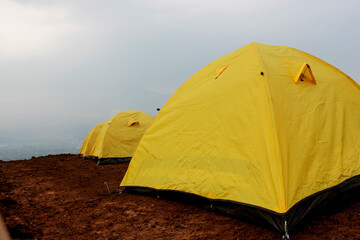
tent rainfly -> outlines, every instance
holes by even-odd
[[[102,128],[104,126],[105,122],[103,123],[101,123],[92,128],[86,137],[79,153],[80,157],[89,157],[90,155],[90,153],[93,147],[97,136],[99,132]]]
[[[98,134],[90,155],[98,158],[98,165],[117,163],[126,162],[130,161],[143,135],[153,120],[153,117],[141,111],[130,110],[121,112],[114,116],[104,124]]]
[[[304,52],[288,47],[267,45],[253,42],[210,63],[195,74],[178,89],[159,112],[151,126],[143,137],[137,149],[121,184],[125,189],[155,192],[158,196],[174,193],[202,200],[204,205],[232,216],[248,219],[261,225],[272,226],[286,237],[301,222],[314,211],[326,206],[335,205],[342,199],[360,188],[360,87],[356,82],[338,69],[319,59]]]

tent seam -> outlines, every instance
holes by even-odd
[[[287,205],[285,195],[285,189],[283,177],[283,169],[281,164],[281,158],[279,142],[278,134],[277,123],[274,110],[271,92],[270,90],[268,78],[258,50],[255,45],[255,42],[252,42],[251,44],[254,50],[258,60],[261,68],[264,73],[263,78],[264,76],[265,82],[265,86],[266,92],[268,96],[268,102],[270,113],[271,118],[275,128],[275,134],[274,132],[276,144],[276,154],[279,161],[280,159],[280,163],[277,164],[280,170],[278,172],[278,178],[280,185],[281,188],[280,197],[283,201],[283,207],[285,208],[282,210],[286,212],[287,208]]]

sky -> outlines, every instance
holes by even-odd
[[[141,110],[155,117],[157,107],[161,108],[180,85],[208,63],[253,41],[268,44],[289,46],[309,53],[335,66],[360,83],[359,43],[360,35],[360,0],[319,0],[315,1],[273,0],[123,0],[61,0],[0,0],[0,160],[22,159],[40,155],[66,152],[77,153],[87,133],[93,126],[124,110]]]

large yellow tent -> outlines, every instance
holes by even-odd
[[[97,136],[99,132],[102,128],[104,126],[105,122],[103,123],[101,123],[92,128],[86,137],[81,148],[79,153],[80,157],[88,157],[93,147]]]
[[[105,164],[130,161],[130,160],[143,135],[153,120],[153,117],[141,111],[130,110],[118,113],[105,123],[99,132],[91,152],[90,155],[99,158],[98,164]]]
[[[249,218],[260,223],[269,224],[286,235],[313,210],[332,201],[337,201],[338,193],[344,194],[360,186],[360,86],[340,70],[317,58],[304,52],[288,47],[267,45],[254,42],[214,61],[200,70],[178,89],[159,112],[151,126],[143,137],[134,155],[121,185],[129,189],[140,188],[144,190],[154,190],[159,194],[166,192],[182,192],[202,198],[211,208],[236,216]]]

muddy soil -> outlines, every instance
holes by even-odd
[[[77,155],[61,154],[18,161],[0,162],[0,212],[3,217],[13,239],[184,239],[281,239],[281,235],[277,232],[214,213],[189,204],[150,197],[131,194],[126,192],[119,194],[116,190],[128,167],[127,163],[114,165],[96,166],[96,162],[81,159]],[[356,201],[338,210],[322,216],[318,216],[292,234],[291,239],[360,239],[360,202]],[[109,188],[112,193],[108,193],[106,185],[105,181]]]

